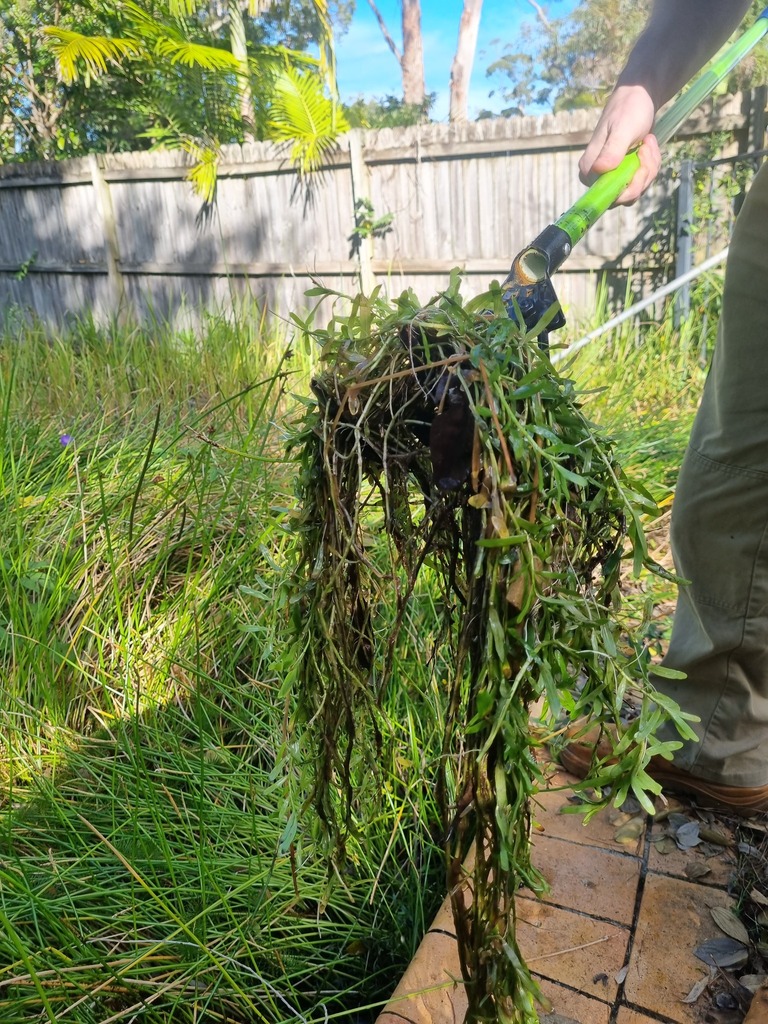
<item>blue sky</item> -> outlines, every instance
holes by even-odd
[[[346,101],[361,95],[367,98],[382,98],[387,95],[402,96],[402,90],[399,67],[384,39],[367,0],[356,0],[357,6],[347,33],[337,40],[337,73],[341,98]],[[472,118],[483,108],[498,111],[503,104],[498,97],[487,98],[492,85],[485,75],[486,68],[501,51],[504,43],[514,42],[515,34],[523,20],[534,18],[534,10],[526,0],[484,0],[476,59],[470,89],[469,113]],[[424,41],[426,86],[428,92],[435,92],[438,96],[431,115],[437,120],[447,120],[450,69],[455,49],[463,0],[422,0],[422,30]],[[377,4],[395,41],[400,46],[400,8],[398,0],[377,0]],[[573,9],[577,0],[555,0],[544,5],[551,17],[559,17]]]

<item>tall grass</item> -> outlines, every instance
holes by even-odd
[[[626,472],[643,483],[657,501],[662,517],[647,524],[649,547],[653,556],[668,570],[674,571],[669,544],[669,516],[678,472],[702,392],[715,339],[722,292],[722,277],[711,273],[692,287],[690,314],[676,326],[673,297],[659,309],[650,308],[580,350],[570,363],[557,367],[574,379],[582,394],[585,411],[615,441],[617,453]],[[649,628],[651,641],[668,639],[676,593],[675,585],[659,575],[644,573],[639,580],[624,579],[627,610],[636,618],[653,616]],[[609,318],[602,294],[592,322],[573,327],[570,342],[576,341],[581,330],[585,334]]]
[[[715,338],[723,284],[719,275],[708,274],[691,292],[691,313],[676,327],[673,300],[668,301],[661,309],[649,308],[583,348],[570,363],[558,368],[574,378],[582,392],[585,408],[602,428],[616,438],[624,466],[641,475],[662,501],[673,491],[677,471],[701,394]],[[608,318],[604,292],[599,295],[593,322],[573,326],[569,341],[575,341],[580,331],[587,333]]]
[[[80,734],[128,713],[139,713],[188,689],[199,675],[232,670],[248,662],[247,636],[240,633],[233,649],[218,644],[217,629],[230,627],[251,610],[238,586],[262,572],[280,522],[269,510],[290,482],[270,432],[285,384],[286,362],[279,368],[257,366],[256,346],[249,356],[237,334],[227,337],[220,324],[202,347],[143,336],[139,331],[104,339],[90,329],[50,343],[35,332],[6,344],[0,352],[0,486],[4,499],[0,649],[11,669],[5,680],[11,744],[3,768],[12,778],[25,772],[14,751],[29,750],[32,735],[41,754],[55,752],[69,731]]]
[[[284,442],[287,390],[302,387],[306,361],[279,341],[223,320],[210,322],[201,340],[140,329],[101,331],[84,322],[56,339],[35,328],[21,328],[0,344],[0,527],[3,537],[0,604],[0,785],[0,1020],[20,1021],[285,1021],[370,1018],[411,955],[441,895],[441,864],[421,819],[431,802],[419,783],[439,719],[418,709],[437,699],[410,669],[417,691],[389,713],[403,723],[403,745],[383,767],[384,794],[373,820],[372,855],[352,857],[348,874],[329,887],[327,864],[308,817],[292,814],[286,800],[282,685],[288,653],[282,638],[290,590],[283,550],[293,511],[293,477]]]

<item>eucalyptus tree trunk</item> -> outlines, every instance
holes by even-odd
[[[244,126],[244,136],[249,141],[253,141],[255,125],[255,108],[250,79],[250,71],[248,63],[247,41],[242,9],[239,0],[228,0],[228,15],[231,52],[241,66],[238,76],[239,106]]]
[[[468,104],[469,86],[476,50],[482,6],[482,0],[465,0],[460,23],[457,47],[451,69],[449,119],[451,123],[462,122],[468,120]]]
[[[421,0],[402,0],[402,26],[403,48],[400,60],[402,73],[403,97],[406,104],[423,105],[426,93],[424,73],[423,43],[421,27]]]

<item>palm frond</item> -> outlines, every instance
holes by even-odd
[[[196,159],[195,163],[186,176],[191,183],[195,192],[203,199],[206,204],[212,204],[215,200],[218,176],[218,169],[220,158],[220,149],[213,143],[203,143],[196,141],[186,149]]]
[[[247,5],[248,12],[251,17],[257,17],[270,7],[272,0],[248,0]]]
[[[213,204],[216,195],[218,168],[221,155],[220,146],[217,140],[211,137],[195,137],[188,134],[179,122],[169,121],[168,124],[143,133],[144,137],[151,138],[156,147],[166,150],[180,150],[191,156],[194,162],[187,172],[185,177],[191,184],[195,193],[201,197],[206,205]]]
[[[338,135],[347,130],[348,126],[340,107],[327,96],[323,89],[322,80],[315,74],[304,72],[288,66],[276,80],[270,110],[268,126],[270,137],[276,140],[292,141],[291,157],[302,174],[317,170],[321,164],[325,155],[335,146]]]
[[[193,42],[170,32],[162,37],[158,38],[155,44],[155,52],[160,56],[169,58],[172,64],[182,64],[188,67],[198,67],[205,70],[237,73],[240,65],[231,52],[222,48]]]
[[[316,71],[320,66],[320,61],[318,57],[310,53],[289,48],[281,45],[258,44],[250,46],[249,65],[251,73],[256,80],[260,80],[271,74],[280,73],[287,65]]]
[[[332,92],[333,96],[337,98],[336,69],[333,26],[327,0],[312,0],[315,11],[321,31],[318,41],[320,56],[320,66]]]
[[[153,40],[168,33],[167,25],[154,18],[150,12],[133,0],[123,0],[122,6],[137,36],[144,40]]]
[[[177,18],[183,18],[192,15],[198,8],[202,6],[199,0],[168,0],[168,10],[172,17]]]
[[[241,142],[243,138],[243,123],[239,108],[236,76],[228,73],[212,73],[196,67],[186,67],[177,63],[168,76],[148,76],[143,93],[143,99],[149,115],[144,137],[160,142],[175,136],[193,139],[214,139],[219,143]],[[265,109],[260,121],[260,136],[264,137],[267,114]]]
[[[168,0],[167,7],[170,14],[173,18],[181,18],[190,17],[203,6],[201,0]],[[271,0],[238,0],[241,7],[247,8],[250,17],[257,17],[267,9],[271,4]]]
[[[50,38],[50,46],[56,58],[61,80],[66,84],[71,84],[79,78],[79,63],[85,64],[86,72],[93,76],[106,74],[110,62],[119,65],[123,60],[138,56],[142,51],[141,43],[135,39],[101,36],[87,36],[77,32],[60,27],[48,26],[42,30]]]

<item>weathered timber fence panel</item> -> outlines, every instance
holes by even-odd
[[[451,268],[460,266],[467,277],[466,294],[475,294],[506,274],[513,255],[582,193],[575,165],[597,117],[596,111],[575,111],[544,117],[489,120],[460,126],[438,125],[349,133],[308,188],[291,166],[285,150],[266,143],[224,147],[216,205],[205,212],[186,178],[190,165],[179,152],[116,154],[50,164],[0,166],[0,316],[21,309],[55,325],[69,314],[108,317],[121,311],[140,316],[150,312],[178,323],[194,323],[203,309],[227,310],[250,296],[281,319],[312,306],[304,293],[316,281],[348,294],[379,281],[391,295],[412,286],[424,302],[444,286]],[[630,272],[637,292],[668,272],[672,262],[649,244],[672,187],[662,180],[634,208],[611,211],[593,228],[557,276],[562,303],[578,313],[591,308],[597,272],[604,272],[622,292]],[[750,131],[747,99],[738,95],[712,105],[688,123],[682,137],[734,129],[737,149],[746,146]],[[355,253],[351,247],[356,199],[370,199],[376,217],[392,213],[392,229],[380,237],[362,237]]]

